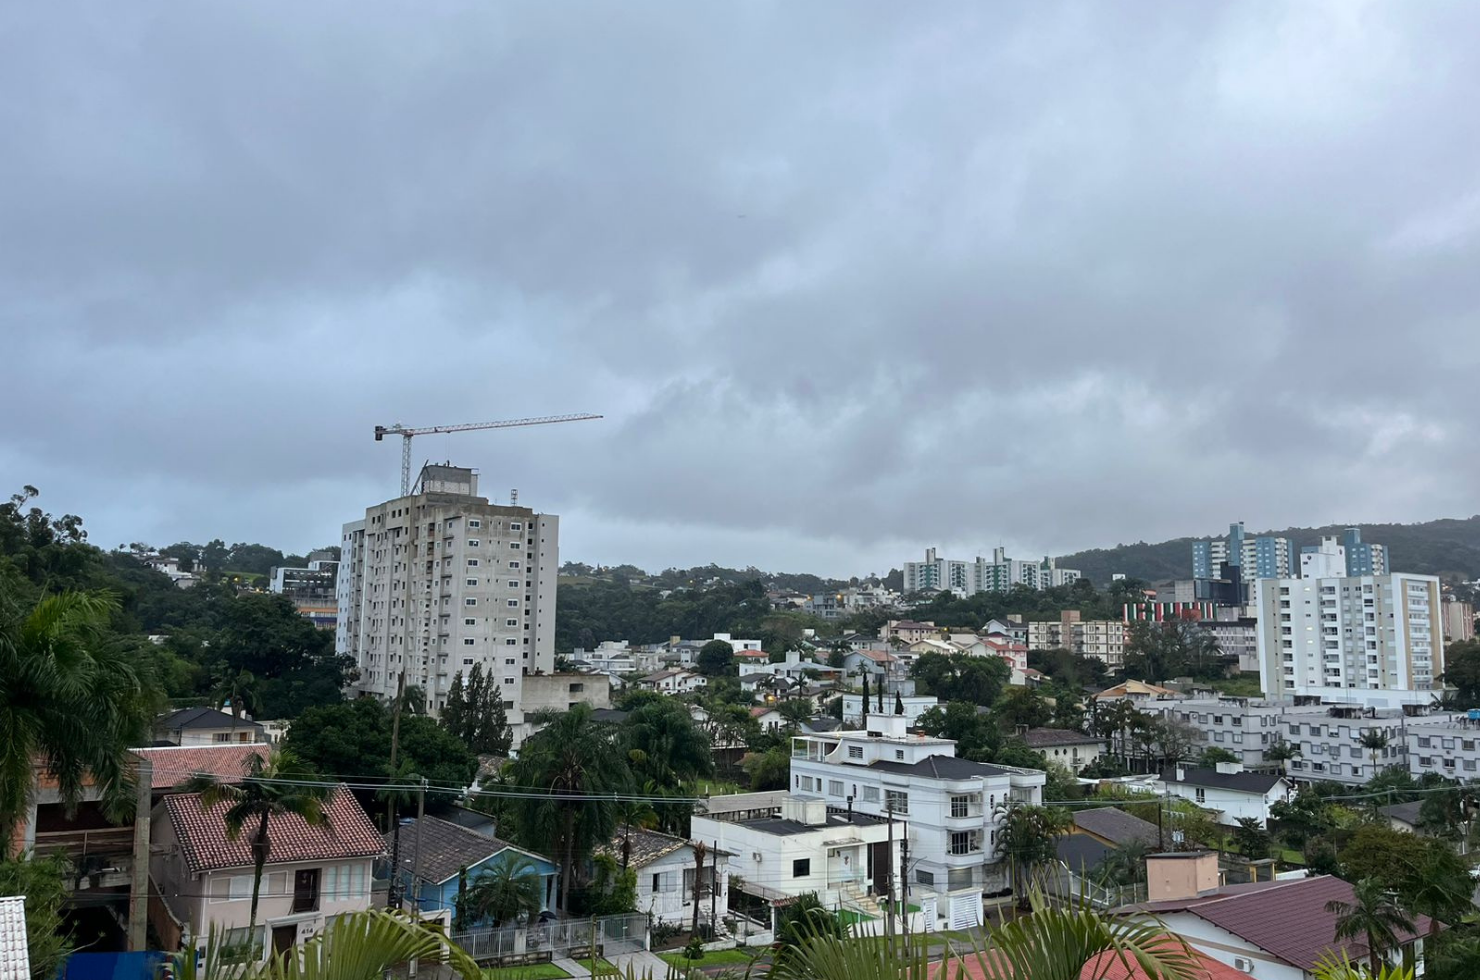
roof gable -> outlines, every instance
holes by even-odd
[[[537,860],[553,867],[553,862],[539,854],[519,848],[508,842],[450,821],[431,816],[423,816],[419,821],[415,819],[403,823],[400,832],[400,859],[403,867],[415,869],[422,880],[440,884],[455,878],[464,867],[471,869],[507,851]],[[389,833],[384,836],[384,846],[388,852],[393,847]],[[421,854],[420,864],[416,863],[419,849]]]

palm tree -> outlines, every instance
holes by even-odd
[[[206,941],[206,955],[200,962],[193,947],[173,956],[171,974],[178,980],[380,980],[390,969],[415,959],[422,964],[446,964],[464,980],[477,980],[482,976],[480,967],[439,929],[398,912],[368,910],[333,917],[323,931],[284,957],[254,962],[230,962],[222,954],[225,947],[220,934],[213,927]]]
[[[1374,777],[1378,772],[1378,752],[1386,748],[1389,743],[1388,735],[1380,729],[1373,728],[1364,730],[1358,740],[1361,746],[1371,751],[1373,771]]]
[[[1156,980],[1191,980],[1204,974],[1192,950],[1157,922],[1104,915],[1087,906],[1071,907],[1048,906],[1035,894],[1034,911],[997,928],[988,924],[986,942],[966,954],[949,954],[943,967],[930,960],[927,943],[906,944],[892,937],[881,942],[860,943],[845,936],[821,930],[812,933],[778,960],[774,972],[779,980],[926,980],[934,974],[940,980],[964,980],[967,963],[975,959],[977,976],[1012,977],[1021,980],[1078,980],[1087,965],[1095,964],[1093,975],[1102,976],[1117,963],[1132,964]]]
[[[535,713],[531,718],[547,725],[523,743],[518,758],[509,767],[511,784],[538,788],[542,793],[518,798],[512,808],[520,842],[536,850],[553,855],[560,869],[560,907],[567,910],[574,873],[597,842],[608,840],[617,826],[616,800],[630,789],[631,774],[613,728],[593,721],[591,706],[581,703],[564,712]]]
[[[480,876],[467,890],[464,901],[466,909],[459,909],[458,913],[467,923],[488,919],[496,926],[515,919],[522,913],[534,915],[540,912],[543,904],[541,878],[534,863],[526,857],[518,856],[497,864]]]
[[[698,936],[698,927],[701,901],[700,900],[703,889],[703,872],[708,849],[706,843],[701,840],[697,840],[692,843],[695,861],[695,873],[693,895],[694,907],[692,925],[690,934],[691,938]]]
[[[105,630],[119,603],[108,593],[65,592],[42,599],[28,612],[9,599],[0,599],[0,837],[7,850],[17,825],[25,817],[39,763],[45,776],[55,780],[62,802],[74,809],[89,786],[100,791],[109,815],[133,813],[132,770],[128,747],[146,743],[152,716],[148,686],[121,648],[107,641]]]
[[[1385,963],[1380,971],[1370,972],[1365,968],[1352,963],[1345,950],[1338,956],[1326,952],[1317,962],[1312,976],[1317,980],[1414,980],[1414,970],[1410,967]],[[1460,974],[1466,977],[1477,975],[1472,973]]]
[[[997,825],[997,847],[1009,863],[1019,910],[1029,910],[1030,894],[1028,884],[1035,868],[1054,860],[1057,856],[1056,840],[1072,827],[1072,817],[1065,809],[1030,805],[1017,801],[1006,801],[996,807]]]
[[[1472,899],[1473,885],[1468,864],[1451,848],[1438,843],[1425,850],[1417,861],[1406,863],[1399,882],[1407,907],[1430,918],[1428,936],[1431,944],[1436,946],[1441,927],[1441,920],[1456,924],[1473,909]]]
[[[1289,742],[1281,738],[1263,752],[1265,761],[1278,763],[1282,777],[1288,775],[1288,762],[1301,757],[1302,753],[1298,744]]]
[[[265,763],[259,754],[251,754],[243,765],[243,779],[238,783],[225,783],[213,775],[196,775],[179,787],[185,793],[199,793],[202,811],[225,806],[223,816],[227,840],[234,841],[252,824],[250,847],[253,863],[253,884],[247,931],[249,941],[254,943],[261,881],[265,865],[272,855],[269,824],[272,817],[297,816],[310,826],[321,826],[325,820],[324,808],[328,795],[327,787],[304,782],[307,775],[287,752],[272,753]]]
[[[650,829],[658,821],[658,813],[647,800],[634,800],[618,801],[616,808],[616,814],[623,826],[623,835],[621,851],[622,871],[629,870],[631,847],[631,832],[634,826],[643,829]]]
[[[1354,884],[1353,902],[1333,900],[1326,904],[1326,911],[1337,915],[1336,938],[1342,940],[1365,939],[1371,972],[1375,975],[1381,967],[1385,953],[1399,945],[1398,934],[1400,930],[1410,932],[1415,928],[1413,921],[1397,903],[1393,894],[1374,878],[1366,878]]]

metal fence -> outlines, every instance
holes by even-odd
[[[526,961],[559,958],[585,958],[594,954],[607,957],[649,948],[649,920],[643,913],[588,919],[576,919],[536,923],[529,926],[474,930],[452,934],[451,940],[479,961]]]

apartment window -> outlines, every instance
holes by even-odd
[[[848,755],[850,759],[862,759],[864,754],[862,746],[848,746]]]
[[[904,791],[886,790],[886,809],[903,814],[908,813],[908,794]]]
[[[467,539],[467,546],[471,548],[475,548],[480,546],[480,539]]]
[[[1425,736],[1417,738],[1418,746],[1426,749],[1431,746],[1431,741],[1430,737]]]
[[[318,911],[320,902],[320,869],[312,868],[295,871],[293,900],[290,914],[296,914]]]
[[[879,800],[879,788],[876,786],[865,786],[862,791],[862,799],[866,802],[872,802],[877,803]]]
[[[515,619],[506,619],[505,623],[507,627],[517,627],[519,624],[519,620]]]
[[[477,599],[474,597],[465,597],[465,606],[477,606]]]
[[[511,522],[508,528],[512,531],[518,531],[522,530],[523,526],[521,522]]]
[[[830,796],[841,797],[844,795],[843,781],[838,780],[829,780],[828,785],[828,793]]]
[[[964,832],[951,832],[950,837],[950,855],[960,855],[974,853],[980,850],[980,839],[979,832],[971,831]]]
[[[471,529],[477,529],[481,528],[481,520],[477,519],[470,519],[468,522],[468,527]]]
[[[463,645],[468,646],[472,646],[476,642],[474,638],[463,638]]]
[[[478,582],[477,578],[469,578],[464,581],[467,586],[477,586]]]
[[[519,569],[521,566],[519,561],[515,560],[511,560],[508,564],[510,569]]]
[[[917,869],[916,876],[916,881],[920,884],[933,886],[935,881],[933,872],[928,871],[921,869]]]
[[[464,666],[471,666],[474,662],[473,658],[463,658],[462,662]]]
[[[797,859],[792,861],[792,877],[797,878],[808,877],[810,874],[810,859]]]
[[[513,646],[518,645],[518,641],[514,638],[509,638],[505,639],[505,646]]]
[[[970,801],[970,796],[960,795],[951,797],[951,817],[956,818],[965,817],[969,815]]]
[[[474,558],[470,558],[466,560],[469,567],[475,567],[479,566],[479,559]]]
[[[507,606],[511,608],[517,608],[520,602],[516,599],[508,599],[507,602]]]
[[[509,588],[519,588],[519,582],[515,580],[511,580],[507,583]]]
[[[464,626],[476,626],[476,619],[472,618],[464,618],[463,623]]]
[[[581,693],[584,691],[584,687],[583,683],[571,683],[568,687],[568,693]],[[512,659],[509,663],[513,663]]]
[[[516,660],[512,658],[506,658],[504,663],[508,666],[513,666],[516,664]],[[576,688],[580,685],[575,685]]]
[[[1206,793],[1204,788],[1199,787],[1195,789],[1195,799],[1198,804],[1204,804],[1206,801]]]

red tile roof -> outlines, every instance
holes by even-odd
[[[1365,956],[1365,944],[1335,939],[1337,914],[1326,910],[1328,901],[1352,902],[1355,898],[1352,884],[1330,875],[1261,884],[1260,888],[1232,886],[1207,895],[1181,900],[1157,901],[1139,907],[1157,914],[1184,911],[1199,917],[1302,970],[1312,971],[1325,953],[1346,950],[1354,960]],[[1399,941],[1405,943],[1427,932],[1431,921],[1426,916],[1415,915],[1416,933],[1399,932]]]
[[[271,746],[261,743],[187,747],[157,747],[133,749],[133,754],[149,761],[152,766],[151,788],[157,790],[173,788],[195,775],[211,775],[224,782],[239,782],[248,761],[254,755],[266,760]]]
[[[1003,980],[1011,975],[1009,966],[996,953],[988,953],[990,963],[984,964],[982,958],[973,953],[968,953],[960,958],[949,962],[949,967],[944,977],[938,977],[941,964],[931,964],[930,973],[932,980]],[[1124,962],[1110,953],[1103,953],[1084,964],[1080,972],[1080,980],[1149,980],[1148,974],[1133,961]],[[1200,968],[1190,975],[1189,980],[1248,980],[1248,975],[1216,960],[1200,951],[1193,949]],[[984,966],[990,966],[990,974],[984,970]]]
[[[314,828],[297,815],[274,815],[269,819],[270,865],[288,863],[378,856],[383,850],[382,838],[348,789],[342,786],[334,789],[325,805],[325,822]],[[198,793],[166,796],[165,802],[171,823],[191,872],[251,866],[250,833],[245,827],[235,841],[227,840],[224,816],[231,804],[224,801],[203,811]]]

